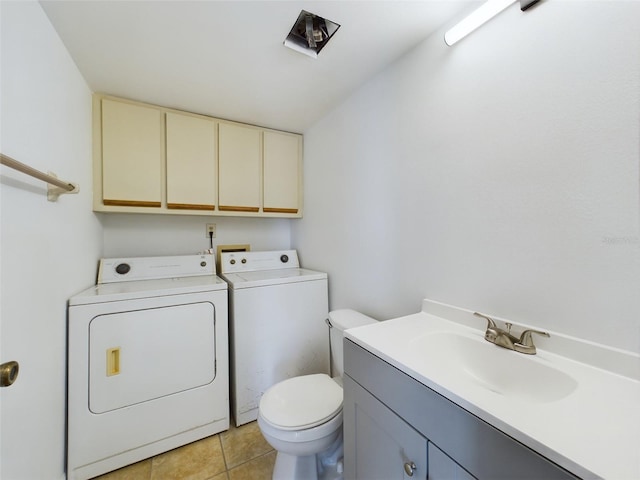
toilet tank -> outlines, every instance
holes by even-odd
[[[342,309],[329,312],[329,320],[333,328],[330,328],[331,358],[331,377],[342,377],[344,369],[343,366],[343,334],[344,330],[378,322],[377,320],[351,309]]]

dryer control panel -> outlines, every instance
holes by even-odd
[[[282,251],[226,252],[221,254],[220,270],[222,274],[253,271],[272,270],[288,268],[299,268],[299,262],[296,250],[284,250]]]
[[[97,283],[101,284],[126,281],[144,280],[209,275],[216,275],[214,255],[209,254],[191,255],[151,257],[108,258],[100,259]]]

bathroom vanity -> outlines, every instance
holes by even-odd
[[[472,312],[426,302],[422,313],[347,331],[344,348],[344,401],[345,479],[387,479],[416,478],[433,480],[518,479],[640,478],[640,465],[637,454],[640,450],[640,383],[636,378],[609,372],[540,349],[538,355],[525,355],[501,348],[484,341],[482,328],[470,328]],[[595,354],[634,373],[639,357],[617,351],[600,351]],[[580,347],[557,335],[556,345],[580,356]],[[451,318],[445,318],[427,312],[435,309]]]
[[[344,378],[345,479],[371,479],[375,478],[396,479],[411,477],[433,480],[507,479],[566,480],[578,478],[543,457],[392,366],[351,341],[345,341],[346,374]]]

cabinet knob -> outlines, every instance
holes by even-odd
[[[408,462],[404,463],[404,469],[407,476],[412,477],[417,467],[416,466],[414,462]]]

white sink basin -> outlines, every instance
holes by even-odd
[[[579,477],[587,479],[640,479],[640,407],[640,355],[615,349],[552,332],[549,338],[539,338],[537,355],[526,355],[494,345],[484,340],[485,325],[474,316],[472,311],[425,300],[422,312],[404,317],[347,330],[346,337],[419,382]],[[516,324],[516,332],[536,327]]]
[[[557,401],[571,394],[576,388],[578,384],[575,379],[532,355],[526,355],[491,344],[480,337],[475,338],[453,332],[435,332],[424,334],[410,341],[409,351],[422,361],[442,369],[442,374],[450,377],[463,376],[462,380],[472,382],[497,394],[535,403],[543,403]]]

